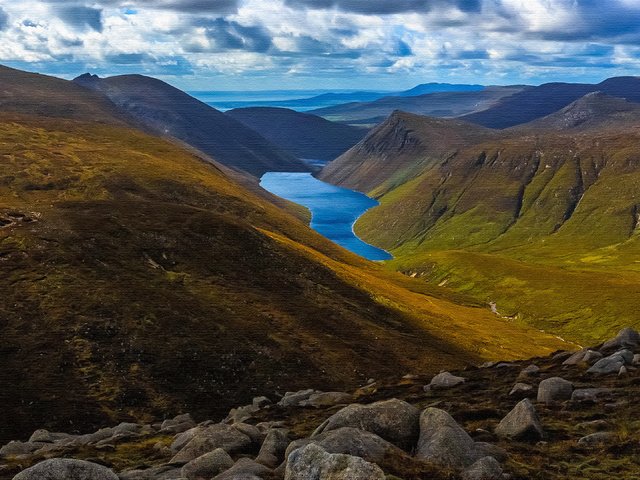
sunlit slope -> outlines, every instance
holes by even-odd
[[[198,414],[221,415],[231,405],[248,401],[255,393],[280,392],[310,385],[330,389],[356,385],[370,377],[381,377],[403,371],[433,371],[451,365],[547,352],[562,345],[557,339],[516,327],[491,315],[485,308],[455,305],[442,292],[356,257],[320,237],[295,218],[237,184],[212,165],[170,143],[127,128],[6,114],[0,120],[0,260],[3,268],[0,310],[2,384],[15,386],[0,393],[0,403],[10,422],[2,434],[15,437],[42,425],[54,428],[71,421],[79,428],[129,416],[143,419],[187,409]]]
[[[640,166],[640,131],[636,125],[636,106],[623,106],[617,98],[611,102],[605,97],[583,100],[528,129],[524,127],[498,134],[491,131],[481,139],[474,133],[458,142],[458,149],[442,150],[426,164],[424,152],[438,152],[432,147],[422,147],[413,158],[395,154],[388,141],[371,135],[331,165],[346,161],[354,174],[340,179],[346,185],[369,185],[369,194],[380,195],[380,206],[366,213],[356,225],[356,232],[367,241],[391,251],[397,259],[389,264],[401,271],[465,293],[484,303],[497,302],[498,312],[581,341],[595,341],[610,335],[625,324],[640,325],[634,304],[640,300],[639,244]],[[415,143],[427,143],[424,138],[449,138],[434,127],[434,120],[414,118],[408,129],[394,128],[396,138],[419,135]],[[356,151],[374,151],[378,161],[394,165],[387,179],[361,174],[371,158]],[[414,175],[389,190],[387,186],[402,172],[414,171]],[[415,123],[420,123],[430,131],[426,136]],[[386,124],[397,126],[397,120],[391,117]],[[394,166],[400,161],[398,173]]]

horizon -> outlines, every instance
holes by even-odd
[[[640,69],[640,5],[630,0],[609,1],[605,12],[594,0],[519,1],[515,0],[404,0],[396,3],[379,0],[222,0],[208,4],[193,0],[136,1],[30,0],[18,3],[0,0],[0,64],[69,79],[86,72],[106,76],[135,73],[153,76],[186,91],[231,91],[314,90],[321,84],[323,90],[397,91],[430,82],[493,85],[537,85],[550,82],[595,83],[614,76],[636,75]]]

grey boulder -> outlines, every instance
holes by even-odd
[[[530,384],[518,382],[513,387],[509,393],[509,396],[517,397],[518,398],[523,398],[533,393],[534,387]]]
[[[321,393],[314,393],[306,400],[300,401],[300,406],[309,406],[318,408],[343,404],[348,404],[354,401],[353,395],[343,392],[323,392]]]
[[[496,428],[495,432],[499,437],[504,438],[518,440],[538,440],[544,437],[542,426],[536,411],[533,405],[529,399],[524,399],[517,404],[501,421]]]
[[[205,454],[191,461],[182,467],[181,474],[185,479],[192,480],[207,480],[233,467],[234,461],[225,450],[219,448],[211,452]]]
[[[349,405],[340,410],[317,428],[312,437],[328,431],[344,427],[351,427],[373,433],[405,450],[411,450],[416,443],[419,433],[419,427],[420,411],[406,402],[396,399],[385,400],[367,405],[355,404]]]
[[[474,441],[448,413],[436,408],[426,408],[420,416],[420,436],[415,457],[441,465],[459,468],[469,467],[482,456]]]
[[[311,389],[307,389],[295,392],[286,392],[285,394],[278,403],[279,406],[284,407],[299,406],[301,402],[309,399],[311,395],[323,392]]]
[[[434,389],[444,389],[453,387],[461,384],[465,382],[465,378],[453,375],[449,372],[444,371],[434,376],[427,387],[425,387],[425,390]]]
[[[615,353],[606,357],[605,357],[598,361],[587,370],[587,373],[604,375],[607,374],[618,373],[620,370],[627,362],[624,355],[620,353]]]
[[[600,347],[600,351],[605,355],[620,349],[629,349],[633,350],[638,348],[640,345],[640,334],[632,328],[624,328],[618,332],[616,337],[607,341]]]
[[[463,471],[461,476],[462,480],[498,480],[502,479],[503,470],[499,462],[493,456],[487,456],[478,460],[472,465],[470,467]]]
[[[262,480],[268,476],[271,475],[272,471],[266,467],[248,458],[241,458],[229,469],[213,478],[213,480]]]
[[[359,457],[342,454],[332,454],[327,452],[321,447],[315,444],[310,444],[292,452],[288,458],[285,473],[285,480],[385,480],[385,474],[378,466]]]
[[[264,465],[270,468],[275,468],[283,461],[285,452],[289,443],[289,432],[285,429],[273,429],[268,432],[264,441],[256,458],[256,462]]]
[[[618,438],[615,433],[603,431],[590,434],[583,437],[578,440],[578,445],[588,447],[593,446],[597,446],[610,444],[616,442]]]
[[[611,389],[605,388],[585,388],[574,390],[571,397],[571,400],[577,402],[596,402],[603,397],[607,397],[612,393]]]
[[[570,399],[573,391],[573,384],[570,382],[560,377],[551,377],[540,382],[538,387],[537,400],[539,402],[547,404],[564,401]]]
[[[170,463],[187,463],[201,456],[218,448],[225,450],[228,454],[241,453],[251,449],[253,442],[250,437],[233,426],[222,424],[214,424],[195,434],[191,440],[171,459]]]
[[[13,480],[118,480],[118,476],[110,469],[101,465],[81,460],[58,458],[43,461],[21,472],[14,477]]]

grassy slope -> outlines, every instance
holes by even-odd
[[[277,392],[311,385],[325,389],[352,387],[368,377],[383,377],[404,369],[438,370],[443,367],[488,358],[508,358],[548,351],[562,345],[554,338],[519,328],[495,318],[485,309],[451,303],[441,291],[371,264],[329,243],[293,217],[230,179],[222,170],[175,145],[122,126],[3,113],[0,121],[0,259],[3,269],[0,311],[2,384],[14,386],[0,392],[0,404],[11,422],[3,426],[3,439],[21,437],[38,426],[85,429],[117,419],[158,416],[187,409],[199,415],[219,416],[231,406],[248,401],[256,392]]]
[[[396,258],[389,266],[472,296],[481,302],[496,302],[501,313],[580,342],[593,342],[609,336],[623,325],[640,325],[635,314],[640,278],[637,260],[640,247],[637,227],[640,180],[639,149],[640,132],[633,128],[621,129],[617,128],[561,133],[517,131],[458,149],[453,156],[448,155],[432,162],[418,175],[383,194],[380,206],[366,213],[356,225],[356,232],[366,240],[392,251]],[[382,143],[383,149],[374,155],[381,161],[397,161]],[[369,194],[378,194],[385,183],[370,183]],[[366,184],[367,177],[347,177],[345,182]],[[416,154],[413,164],[420,164],[422,157]],[[376,149],[365,142],[360,148]],[[366,157],[354,155],[354,159],[368,161]],[[367,171],[366,166],[359,165],[359,172]]]

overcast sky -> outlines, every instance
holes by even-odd
[[[0,0],[0,64],[70,78],[86,71],[106,75],[137,72],[157,76],[181,88],[211,90],[300,88],[399,89],[431,81],[494,84],[528,83],[537,84],[549,81],[598,81],[614,75],[635,75],[640,73],[640,0],[145,0],[131,1],[109,0]]]

